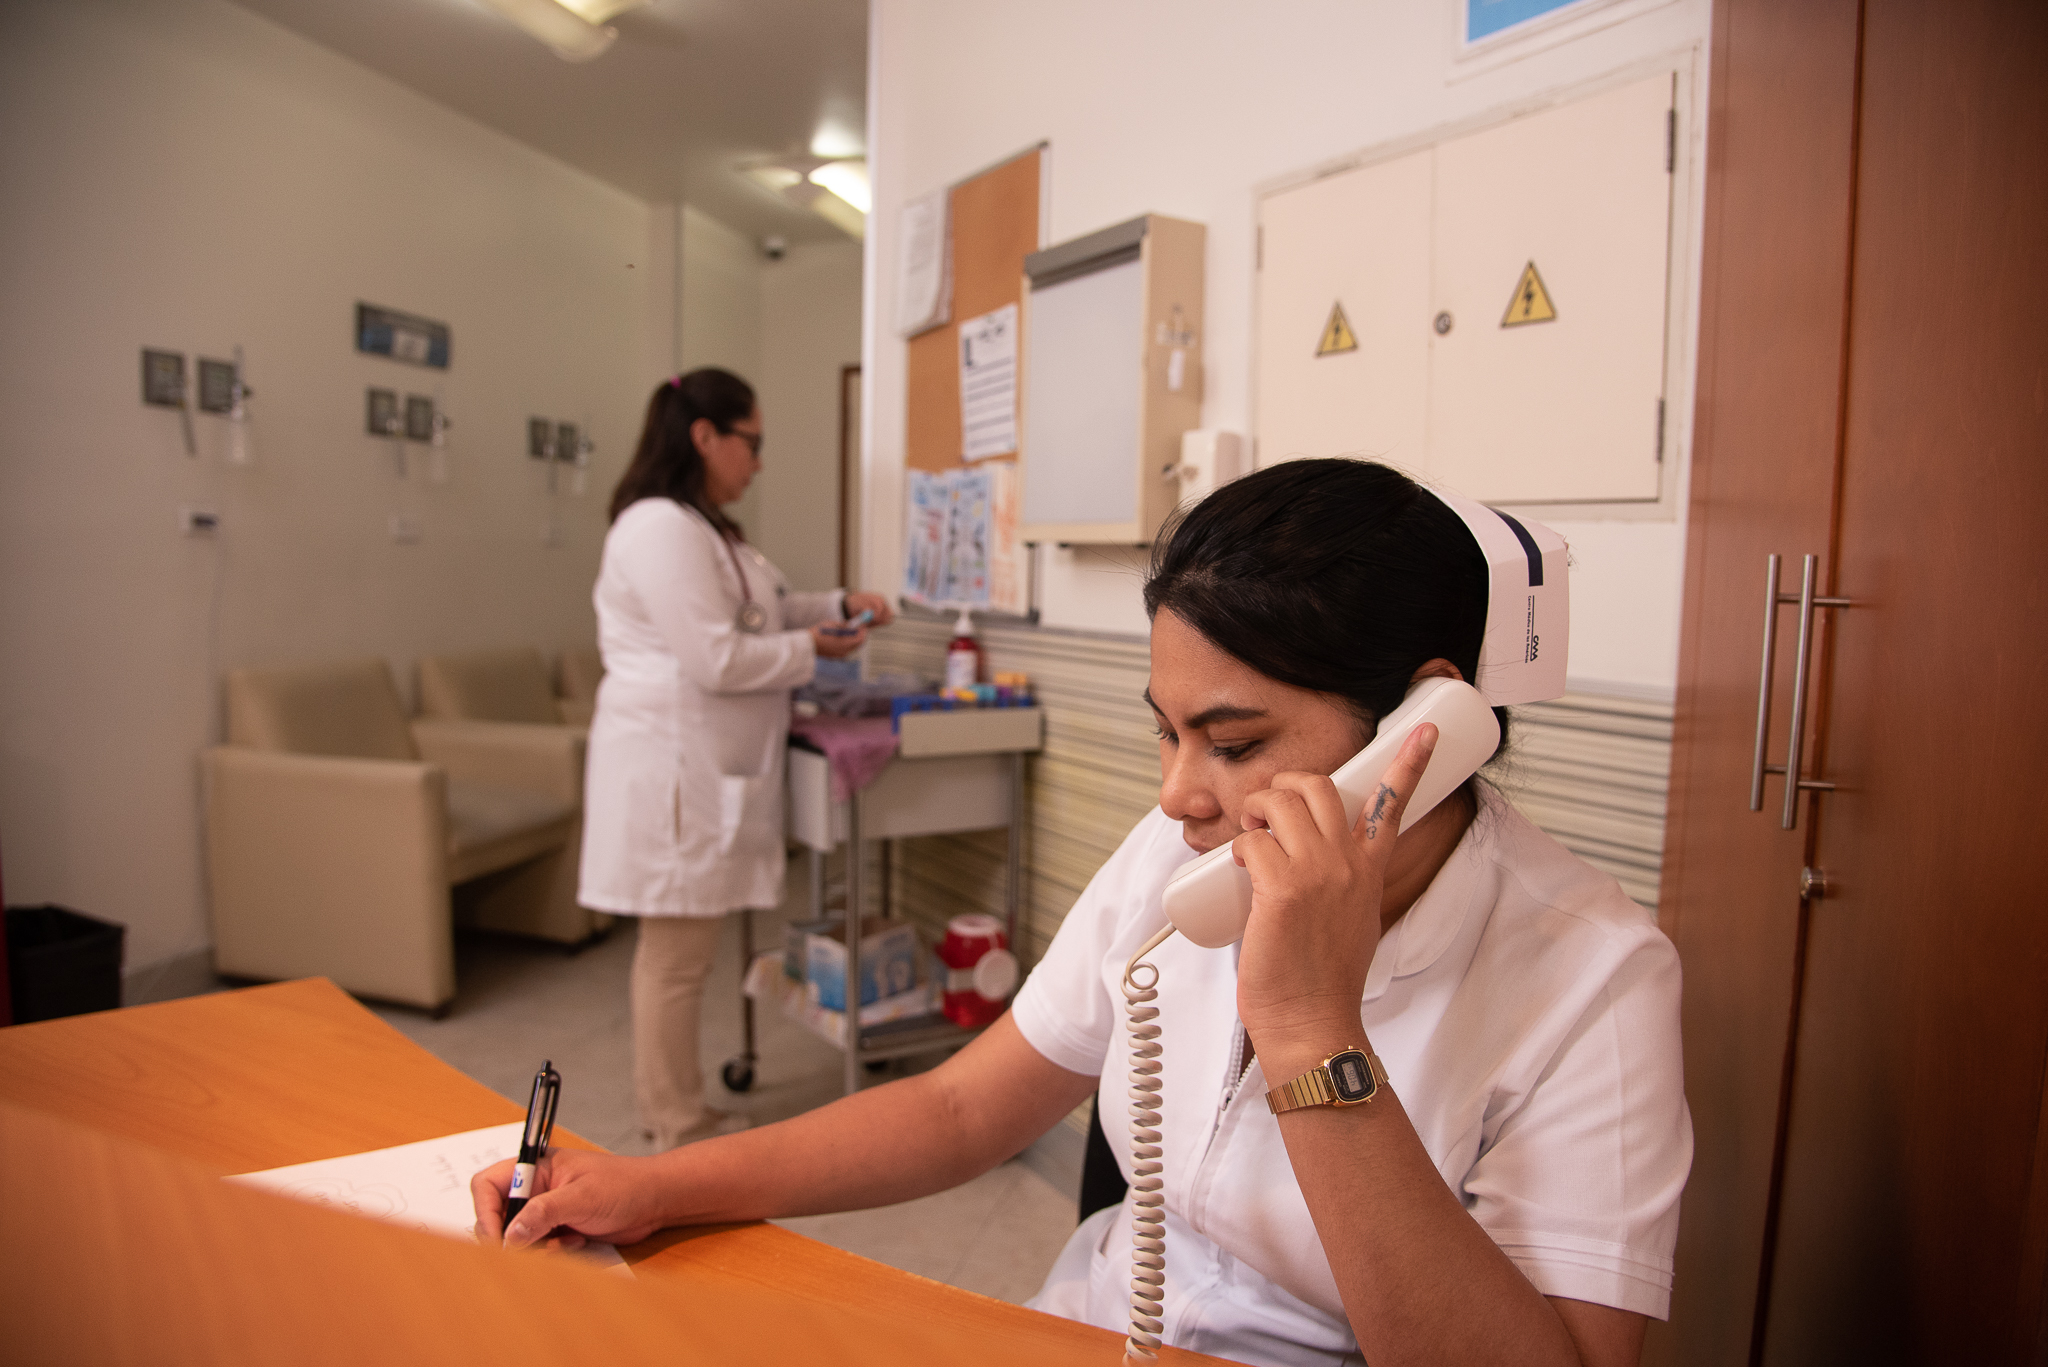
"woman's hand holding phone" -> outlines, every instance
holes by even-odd
[[[866,628],[827,624],[820,624],[809,628],[818,655],[827,658],[844,658],[853,654],[865,643],[867,636]]]
[[[1424,724],[1409,737],[1354,824],[1346,821],[1342,800],[1328,776],[1295,772],[1277,774],[1268,788],[1246,798],[1241,814],[1246,831],[1233,841],[1234,859],[1248,870],[1253,886],[1252,909],[1240,951],[1237,994],[1239,1014],[1272,1079],[1286,1081],[1290,1062],[1274,1056],[1279,1040],[1297,1041],[1314,1056],[1304,1068],[1334,1051],[1362,1043],[1359,1011],[1366,975],[1382,931],[1382,902],[1402,815],[1422,776],[1438,737],[1435,725]]]

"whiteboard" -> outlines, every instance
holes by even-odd
[[[1143,332],[1144,275],[1142,259],[1132,260],[1031,290],[1026,335],[1023,524],[1115,523],[1136,521],[1141,431],[1141,401],[1145,386]]]

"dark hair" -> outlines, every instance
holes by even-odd
[[[690,432],[696,420],[707,419],[723,435],[756,410],[756,393],[746,381],[727,371],[706,366],[660,384],[651,397],[638,447],[610,502],[609,515],[613,521],[630,505],[645,498],[668,498],[696,509],[724,534],[744,540],[740,527],[705,498],[705,465]]]
[[[1369,727],[1399,705],[1417,668],[1435,657],[1449,660],[1469,683],[1475,678],[1490,591],[1487,561],[1461,517],[1415,481],[1384,465],[1349,458],[1288,461],[1235,480],[1177,514],[1156,541],[1144,598],[1149,617],[1168,609],[1220,649],[1272,679],[1343,699]],[[1506,709],[1496,708],[1505,747]]]

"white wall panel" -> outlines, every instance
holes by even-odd
[[[1673,79],[1665,74],[1447,142],[1436,150],[1432,303],[1455,319],[1448,334],[1423,333],[1431,348],[1427,469],[1450,487],[1488,503],[1654,501],[1659,495],[1660,402],[1664,394],[1670,195],[1665,142]],[[1532,263],[1555,310],[1554,320],[1503,325],[1528,264]]]
[[[1415,470],[1425,461],[1428,410],[1432,155],[1425,151],[1328,177],[1262,201],[1257,342],[1259,465],[1305,456],[1363,455]],[[1340,307],[1357,344],[1352,350],[1318,352],[1334,308]]]

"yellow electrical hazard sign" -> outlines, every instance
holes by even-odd
[[[1334,303],[1315,353],[1319,357],[1340,353],[1354,351],[1358,348],[1358,342],[1339,301]]]
[[[1535,264],[1532,259],[1526,266],[1517,283],[1501,323],[1503,328],[1556,320],[1557,313]]]

